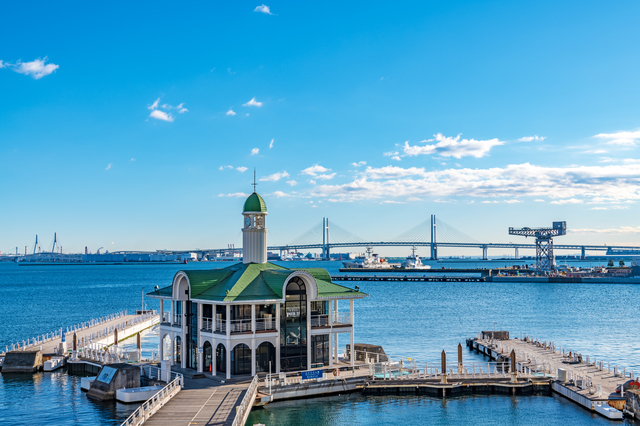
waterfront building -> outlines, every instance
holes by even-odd
[[[323,268],[290,269],[267,262],[267,248],[266,205],[262,197],[254,191],[246,200],[243,211],[243,261],[225,268],[205,270],[181,270],[176,273],[170,286],[151,292],[147,296],[159,299],[162,313],[160,355],[162,360],[170,360],[172,364],[202,372],[225,375],[227,379],[237,375],[254,375],[259,372],[278,372],[305,370],[320,367],[333,367],[338,359],[338,333],[350,334],[350,347],[354,348],[354,300],[368,297],[365,293],[333,283],[328,272]],[[349,301],[349,311],[338,309]]]

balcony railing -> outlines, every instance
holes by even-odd
[[[209,332],[212,332],[213,322],[212,318],[203,318],[202,321],[202,329]]]
[[[350,313],[341,312],[333,313],[333,325],[351,325],[351,317]],[[329,319],[330,315],[326,314],[322,315],[311,315],[311,327],[322,327],[329,326]]]
[[[311,320],[311,327],[321,327],[328,326],[329,324],[329,315],[312,315]]]
[[[256,331],[272,330],[276,330],[276,322],[274,318],[261,318],[255,320],[256,327]]]
[[[169,324],[171,319],[171,313],[167,311],[162,313],[162,318],[161,322],[164,323]]]
[[[342,325],[347,324],[352,324],[351,317],[350,313],[342,312],[336,312],[338,313],[334,313],[334,316],[333,323],[336,324]]]

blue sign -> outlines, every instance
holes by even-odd
[[[302,380],[317,379],[319,379],[323,377],[323,371],[321,370],[313,370],[309,371],[304,371],[300,374],[302,374]]]

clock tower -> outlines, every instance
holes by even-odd
[[[254,192],[245,200],[244,208],[242,213],[244,220],[242,231],[243,233],[243,264],[256,263],[267,263],[267,235],[266,220],[267,210],[265,202],[260,195]]]

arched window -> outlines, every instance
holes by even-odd
[[[268,373],[276,371],[275,358],[275,347],[269,342],[264,342],[259,345],[256,351],[256,358],[257,368],[256,373],[264,372]],[[271,367],[271,371],[269,370]]]
[[[280,342],[281,348],[281,371],[291,371],[307,369],[307,303],[306,286],[303,280],[299,277],[294,277],[289,282],[286,287],[285,303],[281,305],[281,338]]]
[[[235,346],[231,354],[231,358],[232,374],[237,375],[242,375],[251,374],[251,351],[246,344],[239,344]]]
[[[181,362],[181,352],[182,340],[180,336],[176,336],[175,340],[174,351],[174,359],[176,364],[180,364]]]
[[[207,372],[212,372],[212,347],[210,342],[209,341],[205,341],[203,346],[204,360],[204,371]]]
[[[226,371],[226,349],[223,344],[222,345],[221,343],[217,345],[216,350],[216,367],[217,373],[225,373]]]

